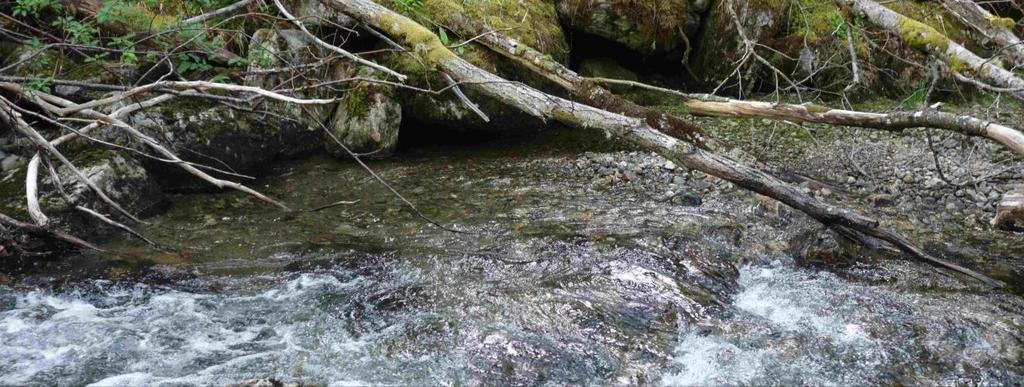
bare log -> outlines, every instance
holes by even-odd
[[[1012,128],[1000,124],[971,117],[933,110],[925,110],[913,112],[878,113],[826,108],[820,105],[777,104],[766,102],[730,100],[722,101],[686,100],[685,105],[691,114],[706,116],[746,118],[763,118],[800,123],[806,122],[860,127],[894,131],[918,127],[937,128],[956,132],[970,136],[985,137],[1000,143],[1018,154],[1024,154],[1024,134]]]
[[[331,6],[368,25],[378,29],[396,41],[413,49],[426,64],[446,73],[461,82],[473,85],[481,92],[503,103],[545,120],[554,120],[570,126],[602,131],[657,153],[668,159],[731,182],[741,187],[778,200],[805,213],[828,226],[853,230],[888,242],[917,259],[968,275],[991,286],[1004,286],[1001,282],[955,264],[932,257],[898,234],[881,226],[878,221],[838,207],[824,203],[765,173],[672,137],[655,129],[645,119],[626,116],[550,95],[520,83],[508,81],[477,67],[462,59],[445,47],[434,33],[415,22],[369,0],[329,0]]]
[[[960,44],[953,41],[939,31],[932,27],[891,10],[872,0],[835,0],[839,5],[846,7],[872,24],[894,34],[908,46],[918,51],[941,59],[953,73],[969,78],[975,78],[989,85],[1004,89],[1011,95],[1024,101],[1024,80],[1012,72],[1001,67],[992,61],[980,57]]]
[[[793,104],[738,100],[706,94],[694,94],[645,84],[633,81],[602,78],[586,78],[595,82],[644,88],[682,97],[688,113],[700,116],[740,118],[757,118],[786,121],[796,123],[816,123],[859,127],[893,131],[901,131],[905,129],[921,127],[947,130],[969,136],[984,137],[1000,143],[1018,154],[1024,154],[1024,134],[1013,128],[1001,124],[972,117],[933,110],[925,110],[910,112],[878,113],[831,108],[815,104]]]

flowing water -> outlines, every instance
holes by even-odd
[[[153,253],[130,241],[114,242],[112,248],[140,251],[138,261],[113,257],[103,278],[67,280],[51,286],[0,286],[0,385],[163,385],[226,384],[257,377],[320,385],[634,384],[696,385],[719,384],[1012,384],[1024,374],[1024,301],[1015,294],[974,290],[927,267],[899,262],[861,265],[835,272],[799,268],[787,255],[763,248],[811,222],[779,227],[741,203],[707,198],[701,207],[678,205],[662,199],[665,193],[594,184],[579,176],[577,155],[560,148],[518,146],[460,153],[445,149],[372,164],[431,218],[462,233],[447,232],[424,222],[356,166],[318,158],[280,167],[262,189],[303,209],[347,199],[360,202],[317,211],[282,214],[236,194],[183,196],[144,233],[183,248],[177,253]],[[159,278],[118,275],[142,262],[167,275]]]

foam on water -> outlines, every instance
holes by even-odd
[[[137,285],[128,289],[98,281],[95,291],[54,294],[40,290],[17,295],[14,307],[0,313],[0,385],[45,384],[89,384],[100,386],[191,384],[224,384],[248,378],[287,375],[284,379],[346,384],[358,379],[349,374],[373,357],[365,349],[364,338],[353,337],[330,309],[316,308],[322,297],[342,293],[358,283],[360,279],[344,280],[339,273],[303,274],[267,289],[258,290],[237,289],[222,293],[197,293]]]
[[[947,383],[952,382],[983,383],[1018,378],[1020,372],[998,366],[1005,363],[1005,348],[997,348],[991,342],[1005,342],[1010,330],[990,329],[986,324],[999,325],[999,321],[989,321],[992,311],[972,313],[963,301],[949,301],[938,295],[909,294],[848,282],[826,272],[815,272],[794,268],[791,262],[775,262],[769,265],[751,265],[740,268],[741,292],[734,297],[734,315],[716,327],[688,327],[683,330],[673,359],[662,379],[664,385],[756,384],[812,384],[817,385],[884,384],[899,380],[913,384]],[[947,329],[958,329],[958,335],[947,335]]]

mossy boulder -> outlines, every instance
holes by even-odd
[[[548,55],[557,61],[566,63],[569,56],[569,48],[564,35],[554,3],[549,0],[499,0],[495,1],[437,0],[425,1],[418,9],[408,9],[398,4],[393,0],[381,2],[397,11],[409,14],[417,21],[426,26],[442,26],[434,28],[440,30],[456,21],[463,18],[482,23]],[[473,38],[472,36],[457,36],[450,31],[446,31],[449,41],[444,44],[457,44],[461,40]]]
[[[641,54],[656,54],[685,49],[689,37],[695,34],[700,24],[701,16],[707,9],[710,1],[704,0],[555,0],[556,6],[559,15],[564,22],[573,29],[620,43]]]
[[[99,149],[86,149],[78,152],[71,160],[81,172],[106,193],[108,197],[121,206],[127,211],[134,214],[145,214],[151,212],[159,206],[163,200],[163,195],[159,185],[136,158],[126,151]],[[63,183],[65,192],[72,198],[74,203],[109,214],[116,218],[120,218],[114,209],[109,208],[90,188],[76,178],[71,168],[63,165],[57,167],[58,176]],[[73,207],[59,195],[53,181],[49,176],[41,175],[41,191],[47,193],[40,200],[44,210],[51,213],[72,211]]]
[[[714,0],[705,18],[693,52],[689,60],[689,67],[697,81],[706,86],[714,86],[730,77],[745,51],[745,45],[727,7],[731,2],[734,11],[744,29],[743,34],[755,42],[769,43],[784,26],[790,5],[790,1],[768,0]],[[754,61],[750,61],[752,65],[757,65]]]
[[[332,78],[332,69],[327,66],[318,66],[295,71],[273,72],[260,72],[260,70],[277,69],[313,63],[326,55],[325,50],[314,42],[310,37],[300,30],[288,29],[260,29],[254,32],[249,44],[247,59],[249,63],[247,76],[244,81],[245,85],[259,87],[269,90],[278,90],[282,88],[295,88],[316,84]],[[329,104],[320,105],[292,106],[284,110],[294,112],[293,118],[297,118],[315,128],[329,119],[333,106]],[[310,88],[309,90],[289,93],[300,98],[331,98],[335,96],[331,88]]]
[[[160,207],[164,200],[162,190],[157,182],[134,156],[127,151],[109,150],[80,144],[64,151],[72,163],[110,198],[131,214],[143,216],[152,213]],[[70,168],[54,160],[57,174],[64,190],[71,199],[70,203],[60,194],[54,181],[46,171],[45,167],[41,168],[39,176],[39,200],[42,211],[50,218],[50,226],[71,232],[78,236],[88,238],[105,236],[117,230],[97,223],[91,216],[76,210],[75,206],[80,205],[122,221],[128,220],[100,199],[97,194],[79,180]],[[24,188],[26,173],[22,167],[0,176],[0,212],[19,219],[28,220]]]
[[[327,151],[337,157],[350,157],[349,153],[336,142],[339,141],[349,150],[365,157],[380,158],[391,156],[397,144],[402,117],[402,106],[396,101],[394,87],[362,82],[346,93],[344,98],[338,105],[330,123],[330,135],[325,135],[324,143]],[[361,77],[374,77],[373,71],[369,69],[361,69],[357,75]]]
[[[260,105],[259,111],[250,112],[240,111],[199,99],[176,99],[152,109],[137,112],[128,117],[128,122],[140,130],[156,139],[169,149],[185,160],[226,170],[249,172],[278,158],[294,157],[312,152],[319,148],[320,131],[319,124],[310,121],[316,116],[299,105],[270,102]],[[144,159],[144,164],[167,190],[209,189],[209,184],[189,175],[179,167],[156,160]],[[117,140],[145,148],[133,140],[120,135]]]

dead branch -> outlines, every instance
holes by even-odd
[[[248,5],[254,2],[254,0],[242,0],[216,10],[192,17],[181,21],[180,25],[198,24],[222,15],[231,13]]]
[[[630,86],[663,92],[685,98],[684,105],[690,114],[702,116],[740,118],[757,118],[788,121],[795,123],[815,123],[858,127],[894,131],[921,127],[947,130],[969,136],[984,137],[1000,143],[1016,153],[1024,155],[1024,134],[1017,130],[1004,125],[968,116],[933,110],[923,110],[911,112],[878,113],[839,109],[834,109],[815,104],[789,104],[739,100],[704,94],[687,93],[633,81],[602,78],[587,78],[600,83]]]
[[[93,244],[74,236],[58,230],[52,230],[29,223],[19,221],[0,212],[0,224],[19,229],[31,234],[57,240],[85,249],[101,252],[105,252],[105,250]]]
[[[40,134],[21,118],[21,116],[14,104],[4,98],[0,97],[0,122],[3,122],[31,141],[35,145],[60,161],[71,170],[74,175],[84,184],[92,190],[106,203],[123,214],[136,222],[141,222],[138,218],[125,210],[121,206],[115,202],[100,188],[94,183]]]
[[[166,148],[155,139],[145,134],[118,118],[87,108],[68,100],[34,90],[28,90],[17,84],[0,82],[0,87],[23,96],[49,112],[56,114],[63,111],[69,111],[79,113],[102,124],[109,125],[122,129],[189,173],[219,188],[228,188],[241,191],[284,210],[290,210],[286,205],[246,186],[235,182],[219,179],[212,176],[179,158],[176,154]],[[63,162],[73,168],[53,145],[25,124],[26,127],[39,137],[33,141],[45,148]],[[257,89],[257,94],[277,95],[288,99],[293,99],[258,88],[244,86],[217,84],[206,82],[200,84],[225,85],[226,89],[247,90]],[[85,184],[96,187],[90,180],[84,179]],[[193,82],[170,82],[174,84],[190,84]],[[112,97],[108,104],[120,99]],[[128,215],[132,220],[139,221],[135,216]],[[101,197],[107,196],[100,192]],[[99,191],[98,187],[93,189]]]
[[[400,81],[404,82],[408,77],[395,71],[357,56],[339,47],[330,44],[324,41],[308,30],[303,22],[292,15],[282,3],[278,0],[273,0],[275,5],[282,15],[309,37],[313,39],[317,44],[357,63],[394,77]]]

